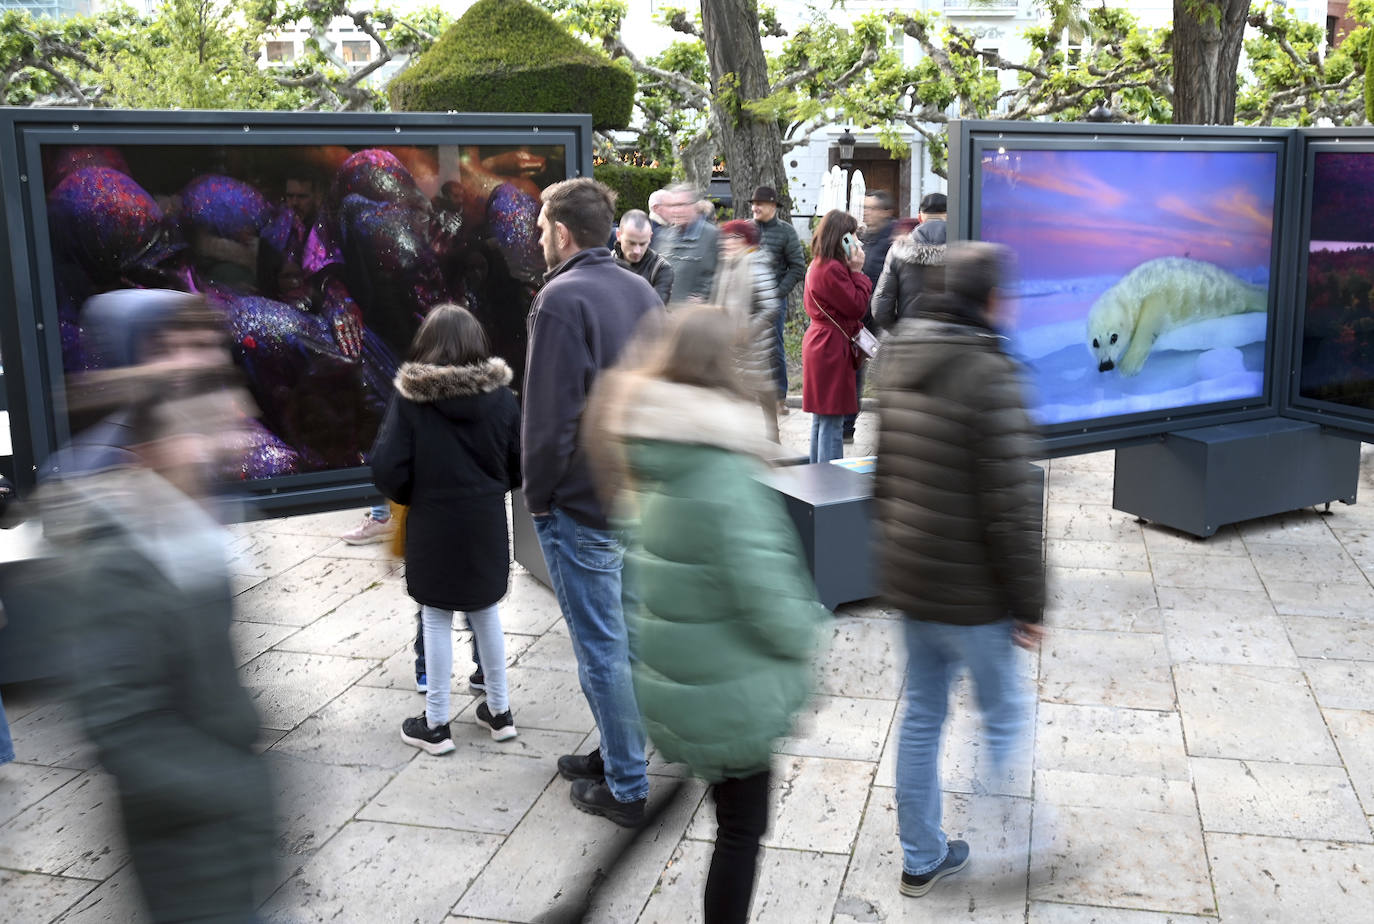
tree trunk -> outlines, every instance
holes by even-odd
[[[1173,0],[1174,124],[1232,125],[1235,118],[1238,63],[1250,0]]]
[[[743,217],[746,204],[757,186],[766,185],[778,190],[781,199],[786,187],[780,126],[776,120],[757,116],[744,107],[746,102],[765,98],[772,92],[760,36],[756,0],[702,0],[701,7],[704,40],[710,66],[713,111],[730,177],[735,213]],[[785,218],[791,209],[779,207]]]

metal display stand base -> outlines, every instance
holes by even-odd
[[[1318,424],[1281,418],[1268,419],[1170,432],[1158,443],[1116,450],[1113,508],[1204,538],[1213,535],[1220,526],[1335,501],[1355,503],[1359,471],[1360,441],[1322,429]]]
[[[821,603],[832,610],[841,604],[875,596],[879,591],[877,569],[874,565],[873,476],[827,463],[819,463],[775,468],[759,479],[781,494],[800,537],[807,563],[814,577],[817,594]]]
[[[511,510],[513,549],[513,559],[545,586],[551,588],[551,581],[541,547],[530,515],[524,499],[523,492],[514,489],[511,493]]]

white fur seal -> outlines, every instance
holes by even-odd
[[[1267,292],[1265,287],[1248,284],[1214,264],[1180,257],[1166,257],[1149,260],[1131,270],[1097,299],[1087,317],[1087,343],[1101,373],[1116,368],[1125,376],[1134,376],[1140,371],[1157,338],[1166,331],[1203,319],[1267,310]]]

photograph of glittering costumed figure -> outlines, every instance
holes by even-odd
[[[545,269],[537,225],[541,189],[568,176],[563,146],[202,146],[130,144],[118,146],[44,146],[43,163],[64,371],[70,375],[97,367],[99,361],[82,328],[82,308],[92,295],[123,288],[167,288],[202,294],[222,315],[239,365],[258,404],[259,416],[247,423],[232,477],[246,480],[360,466],[375,437],[401,357],[430,306],[447,302],[465,303],[484,324],[494,350],[515,369],[517,382],[524,369],[525,316]],[[72,418],[73,432],[86,422]]]
[[[1314,155],[1305,310],[1302,319],[1300,395],[1305,398],[1330,401],[1374,411],[1374,152],[1347,153],[1318,152]]]
[[[1273,151],[1244,151],[1011,149],[986,149],[982,155],[979,239],[1008,245],[1016,255],[1018,278],[1009,291],[1011,351],[1027,364],[1032,414],[1041,425],[1055,425],[1259,397],[1264,394],[1278,154]]]

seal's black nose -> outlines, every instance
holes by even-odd
[[[1112,370],[1114,367],[1114,362],[1111,360],[1104,360],[1099,365],[1099,372],[1104,372]]]

